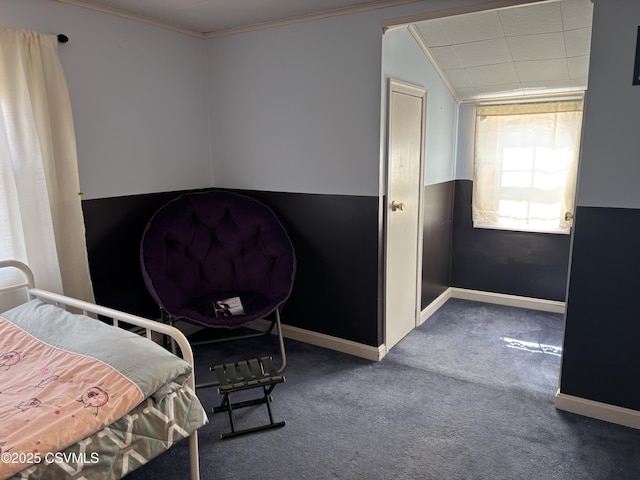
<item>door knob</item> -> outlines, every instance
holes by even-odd
[[[395,212],[397,210],[403,211],[404,207],[404,203],[402,202],[400,202],[392,201],[391,206],[391,210]]]
[[[572,212],[566,212],[564,218],[564,220],[568,222],[573,220],[574,216]]]

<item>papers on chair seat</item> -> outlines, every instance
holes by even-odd
[[[228,316],[243,315],[245,313],[240,297],[235,296],[237,297],[233,297],[221,300],[214,301],[214,305],[215,313],[217,318]]]

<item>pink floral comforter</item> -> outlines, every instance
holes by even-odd
[[[116,362],[105,361],[99,353],[105,342],[111,343],[110,348],[128,359],[134,354],[127,352],[127,341],[144,341],[160,348],[152,342],[85,316],[82,325],[90,322],[88,331],[79,334],[78,325],[63,323],[64,327],[52,325],[52,329],[67,328],[65,332],[53,337],[39,338],[37,330],[0,317],[0,479],[4,479],[32,464],[52,459],[51,452],[56,452],[100,430],[126,414],[153,392],[144,391],[148,386],[141,388],[126,372],[126,368],[119,368]],[[118,340],[107,340],[100,332],[104,327],[137,337]],[[93,355],[92,348],[76,338],[83,335],[88,338],[95,337],[97,355]],[[154,363],[149,356],[136,347],[136,353],[143,355],[135,362]],[[71,347],[67,347],[59,343],[58,338],[69,338]],[[164,379],[153,385],[153,389],[164,383]],[[64,314],[77,320],[76,315]],[[78,343],[83,344],[82,348],[75,348]],[[122,342],[122,348],[117,347]]]

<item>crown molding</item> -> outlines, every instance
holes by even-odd
[[[418,2],[422,0],[380,0],[364,4],[321,12],[293,17],[285,19],[254,24],[250,25],[218,30],[203,34],[206,39],[219,37],[282,26],[334,17],[380,9],[405,4]]]
[[[411,24],[407,27],[409,31],[425,56],[429,61],[450,93],[459,105],[461,99],[454,88],[449,81],[447,77],[439,66],[435,59],[433,57],[431,52],[415,24]]]
[[[411,3],[415,3],[422,0],[379,0],[358,5],[288,18],[280,20],[264,22],[243,26],[222,29],[209,32],[201,32],[153,19],[123,10],[98,4],[87,0],[56,0],[57,2],[84,8],[119,17],[155,26],[201,39],[208,39],[243,33],[322,19],[380,9]]]
[[[204,34],[200,32],[155,20],[146,17],[122,10],[97,4],[84,0],[56,0],[57,2],[80,7],[123,18],[155,26],[180,33],[202,39],[204,38]]]

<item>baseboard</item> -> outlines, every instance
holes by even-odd
[[[436,313],[439,308],[444,305],[445,302],[451,298],[451,292],[452,288],[450,287],[433,301],[424,309],[420,313],[418,326],[422,325],[429,317]]]
[[[456,298],[515,307],[524,308],[555,313],[565,313],[565,303],[563,302],[505,294],[466,289],[454,287],[450,287],[450,298]]]
[[[540,299],[466,289],[450,287],[420,312],[418,327],[422,324],[442,306],[449,298],[456,298],[503,305],[559,313],[564,313],[564,302],[559,302]],[[283,337],[348,354],[369,360],[376,361],[382,360],[387,352],[385,344],[375,347],[296,327],[282,324]],[[266,321],[259,321],[254,324],[261,329],[266,327],[271,323]]]
[[[384,345],[377,347],[371,346],[308,330],[284,324],[282,324],[282,329],[283,337],[340,352],[373,361],[379,361],[383,358],[385,351]],[[262,320],[254,324],[263,328],[270,326],[270,322]]]
[[[463,299],[487,303],[496,304],[556,313],[564,313],[565,309],[565,303],[556,301],[504,294],[453,287],[449,287],[438,297],[425,308],[421,311],[418,326],[421,325],[443,305],[451,298]]]
[[[555,397],[555,406],[557,409],[625,426],[636,429],[640,429],[640,411],[620,407],[562,393],[558,390]]]

